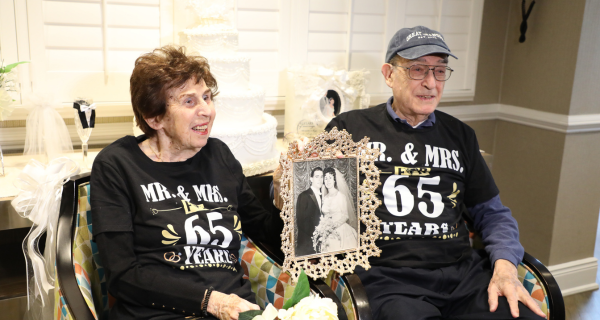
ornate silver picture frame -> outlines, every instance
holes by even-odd
[[[351,135],[344,130],[340,131],[335,128],[328,132],[323,132],[306,144],[303,151],[299,151],[296,142],[291,143],[287,153],[280,159],[283,170],[280,193],[284,203],[281,215],[285,225],[282,234],[282,250],[285,255],[283,270],[289,272],[295,282],[302,268],[308,276],[316,279],[325,277],[333,270],[341,274],[351,272],[359,265],[366,269],[370,268],[368,257],[380,255],[380,249],[375,245],[375,241],[381,234],[380,221],[375,214],[375,209],[381,204],[374,193],[379,183],[379,172],[374,163],[379,155],[379,150],[367,148],[368,138],[364,138],[358,142],[353,141]]]

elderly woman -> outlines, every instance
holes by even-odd
[[[262,240],[269,234],[273,239],[278,238],[283,222],[263,209],[246,182],[241,166],[224,143],[209,136],[215,117],[213,99],[217,93],[217,84],[205,59],[199,56],[186,56],[182,48],[164,47],[137,58],[130,82],[133,110],[139,126],[146,133],[138,137],[127,136],[118,140],[100,152],[94,162],[91,179],[91,199],[94,234],[108,281],[108,290],[117,300],[110,313],[112,319],[182,319],[188,317],[237,319],[239,312],[257,309],[249,282],[243,279],[243,271],[238,261],[242,226],[245,231],[262,230],[262,234],[249,234],[254,238]]]

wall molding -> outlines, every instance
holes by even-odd
[[[500,120],[518,124],[567,134],[591,132],[600,132],[600,114],[564,115],[540,111],[503,104],[482,104],[480,105],[471,105],[447,107],[439,107],[438,109],[464,121]],[[97,103],[97,117],[116,117],[133,116],[130,103],[120,102],[113,103]],[[24,142],[24,126],[21,131],[16,128],[1,128],[0,143],[5,150],[16,148]],[[273,114],[277,119],[279,124],[277,128],[278,132],[283,132],[285,105],[285,97],[267,97],[265,103],[265,112]],[[15,121],[26,120],[31,107],[18,106],[8,119]],[[57,112],[65,119],[73,119],[72,103],[64,103],[56,107]],[[113,131],[109,138],[108,132],[102,137],[101,141],[110,141],[111,137],[113,141],[121,137],[122,130]],[[378,102],[385,102],[389,96],[375,95],[371,97],[371,104],[374,105]],[[101,129],[96,129],[92,135],[92,140],[97,139]],[[123,129],[131,124],[122,124]],[[452,100],[443,100],[447,102]]]
[[[596,283],[596,279],[598,268],[598,259],[591,257],[547,267],[557,281],[563,295],[565,296],[598,289],[599,285]]]
[[[566,115],[540,111],[514,106],[502,104],[486,104],[482,105],[476,105],[449,107],[438,107],[439,110],[454,116],[462,121],[500,120],[543,129],[564,133],[572,133],[595,132],[600,131],[600,114]]]

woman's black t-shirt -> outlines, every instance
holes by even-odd
[[[127,136],[118,140],[100,152],[94,162],[91,179],[91,202],[93,218],[93,232],[106,273],[109,291],[117,300],[110,317],[120,319],[139,318],[176,319],[188,316],[200,316],[201,304],[205,290],[211,286],[222,293],[234,293],[247,300],[254,302],[249,282],[243,279],[243,271],[238,261],[242,229],[255,240],[270,240],[278,238],[282,228],[281,218],[264,210],[246,182],[241,166],[225,144],[218,139],[210,138],[205,146],[193,157],[183,162],[166,163],[154,162],[143,153],[137,144],[146,138]]]

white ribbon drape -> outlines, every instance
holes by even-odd
[[[21,191],[11,204],[22,217],[27,218],[33,222],[32,228],[22,244],[27,266],[28,310],[32,309],[36,303],[41,303],[40,309],[51,311],[54,306],[54,296],[52,290],[54,286],[56,248],[56,235],[59,210],[63,184],[72,176],[78,174],[80,169],[76,162],[66,157],[52,159],[47,166],[38,161],[33,159],[28,163],[15,181],[15,186]],[[40,252],[38,244],[40,237],[46,232],[46,243],[43,257]],[[48,318],[48,312],[39,312],[39,319]]]

